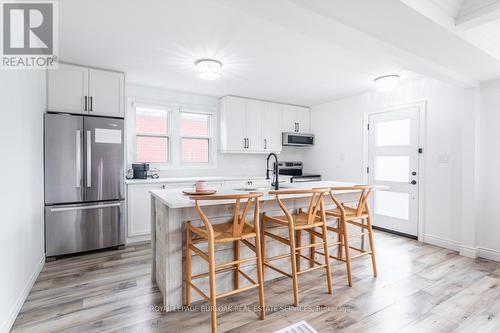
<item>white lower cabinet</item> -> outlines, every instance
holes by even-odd
[[[157,184],[154,185],[150,184],[142,184],[138,185],[131,185],[127,186],[127,207],[128,205],[127,214],[127,237],[145,236],[150,234],[150,195],[149,191],[157,189],[161,189],[165,187],[165,185]]]
[[[151,190],[192,188],[194,187],[194,182],[184,182],[180,183],[164,183],[142,184],[127,184],[127,243],[149,239],[151,230],[150,225],[150,217],[151,209],[150,205],[151,197],[150,192]],[[225,182],[221,181],[219,182],[207,182],[207,186],[210,188],[219,188],[223,186]]]

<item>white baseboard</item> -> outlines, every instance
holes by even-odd
[[[458,242],[451,240],[446,239],[436,236],[429,235],[425,234],[424,237],[424,243],[426,243],[455,251],[458,251],[460,255],[474,259],[478,257],[500,262],[500,251],[492,249],[480,247],[473,247],[462,245]]]
[[[473,247],[462,245],[460,245],[459,248],[459,254],[466,257],[474,259],[478,257],[478,249]]]
[[[478,257],[479,257],[500,262],[500,251],[486,248],[478,247],[477,251]]]
[[[126,245],[128,245],[132,244],[151,240],[151,235],[149,234],[145,234],[147,235],[141,235],[137,236],[129,237],[126,238]]]
[[[429,235],[424,233],[424,237],[423,242],[426,243],[437,246],[441,247],[455,251],[459,251],[460,245],[457,241],[450,240],[436,236]]]
[[[39,274],[43,268],[45,263],[45,254],[44,254],[27,282],[24,287],[15,303],[12,308],[6,320],[1,327],[0,332],[9,332],[17,317],[24,303],[36,280]]]

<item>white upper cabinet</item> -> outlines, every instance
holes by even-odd
[[[277,103],[265,102],[265,108],[264,115],[262,118],[262,130],[263,150],[267,152],[281,152],[282,148],[282,134],[281,130],[282,118],[282,110],[283,106]]]
[[[88,103],[88,69],[83,67],[63,64],[59,64],[59,69],[55,70],[48,70],[48,111],[58,111],[74,113],[88,113],[86,109],[86,103]]]
[[[124,75],[121,73],[101,70],[91,69],[89,71],[89,92],[91,108],[90,107],[91,114],[119,117],[124,117]]]
[[[246,104],[245,131],[245,136],[247,140],[247,150],[254,152],[263,151],[262,130],[262,125],[263,117],[265,110],[265,102],[257,100],[246,99]]]
[[[298,128],[298,132],[305,133],[310,133],[310,109],[306,107],[296,107]]]
[[[246,121],[246,99],[230,96],[223,98],[221,102],[220,127],[220,139],[221,151],[226,152],[240,152],[246,150],[245,119]]]
[[[101,70],[92,69],[80,66],[65,64],[59,64],[59,68],[55,70],[48,70],[48,111],[54,111],[83,114],[102,115],[117,117],[124,117],[124,87],[125,81],[123,73]]]
[[[303,132],[305,133],[310,131],[310,108],[282,104],[232,96],[226,96],[221,99],[220,132],[220,142],[221,152],[226,153],[265,153],[276,152],[278,153],[282,151],[282,132]]]
[[[288,105],[283,105],[282,112],[282,117],[283,121],[282,124],[282,131],[285,132],[296,132],[297,128],[297,117],[296,106]]]
[[[293,105],[283,105],[283,132],[295,132],[308,133],[310,130],[310,109],[306,107],[295,106]]]

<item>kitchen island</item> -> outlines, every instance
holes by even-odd
[[[180,309],[184,303],[185,259],[185,237],[184,228],[185,222],[190,221],[196,225],[201,223],[194,206],[194,202],[182,193],[182,189],[151,190],[151,242],[153,259],[151,277],[158,286],[162,294],[165,311]],[[200,201],[200,205],[212,224],[226,222],[232,218],[234,202],[230,201],[215,202],[209,201]],[[269,190],[256,188],[255,191],[265,193],[261,199],[260,212],[270,215],[283,215],[273,195],[268,194]],[[333,181],[321,181],[295,184],[288,183],[282,186],[280,190],[308,188],[351,186],[355,184]],[[301,208],[307,208],[311,197],[299,195],[282,195],[282,200],[290,211]],[[234,251],[233,244],[228,243],[216,246],[216,259],[218,263],[228,262],[233,260]],[[218,273],[216,285],[217,293],[226,292],[233,286],[233,273]],[[287,246],[268,238],[267,257],[290,252]],[[193,256],[192,263],[192,275],[200,274],[208,271],[208,266],[206,262],[197,256]],[[339,191],[336,195],[341,202],[356,202],[359,198],[359,191]],[[231,188],[219,188],[216,195],[239,194],[246,192]],[[290,271],[289,257],[273,262],[285,271]],[[247,274],[254,276],[256,271],[254,262],[240,267]],[[282,276],[273,271],[265,270],[265,281]],[[254,255],[247,247],[241,246],[241,258]],[[208,290],[208,278],[198,280],[202,290]],[[324,200],[327,208],[333,205],[328,195]],[[192,292],[192,302],[201,299],[198,294]],[[303,260],[302,264],[305,268],[309,263]],[[200,244],[201,250],[206,251],[206,247]],[[284,235],[289,232],[284,228]],[[304,244],[309,242],[305,239]]]

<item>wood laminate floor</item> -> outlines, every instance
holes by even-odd
[[[304,319],[319,332],[500,332],[500,263],[481,259],[474,260],[460,256],[455,252],[382,232],[376,232],[376,243],[378,254],[379,278],[372,277],[369,257],[356,259],[353,266],[354,287],[348,288],[343,264],[335,262],[333,271],[334,295],[326,294],[325,275],[320,270],[300,276],[299,285],[301,308],[293,308],[292,304],[291,279],[280,279],[266,284],[265,289],[268,308],[266,321],[259,321],[254,308],[258,303],[257,289],[220,300],[219,332],[272,332]],[[140,244],[120,250],[101,252],[60,260],[46,264],[29,295],[13,327],[14,332],[210,332],[210,313],[205,310],[206,303],[196,303],[191,310],[166,313],[156,310],[161,304],[161,297],[157,287],[150,282],[151,257],[149,244]]]

